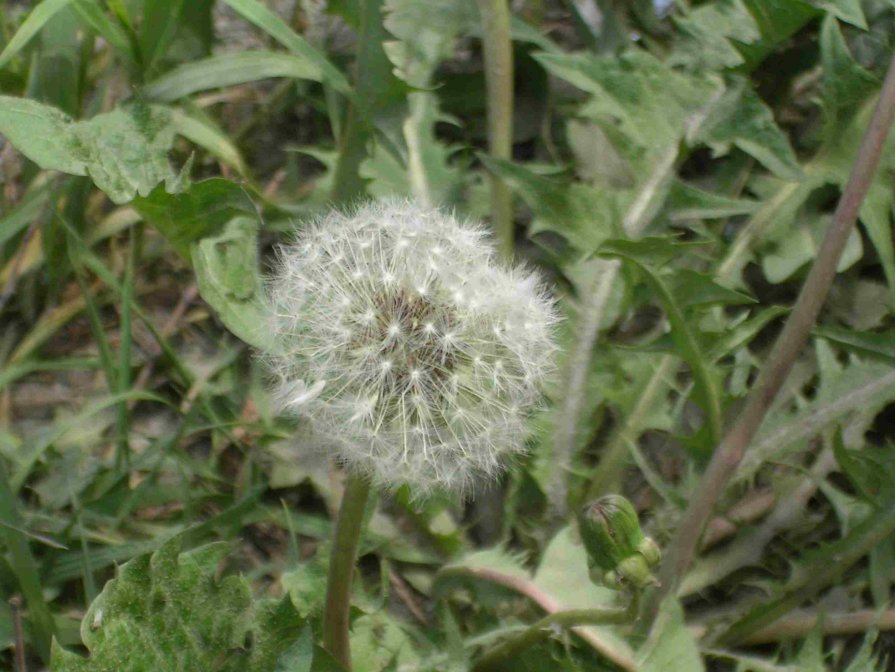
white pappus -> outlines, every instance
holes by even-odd
[[[526,416],[541,399],[541,386],[552,369],[556,313],[553,300],[535,273],[522,267],[506,268],[500,264],[484,230],[440,210],[422,209],[406,199],[363,204],[345,213],[334,211],[306,225],[292,242],[281,248],[267,287],[272,331],[278,349],[267,358],[279,403],[284,410],[311,420],[316,431],[335,443],[337,455],[350,468],[366,472],[378,486],[393,488],[407,482],[418,497],[433,490],[466,491],[478,479],[496,476],[506,456],[524,451]]]

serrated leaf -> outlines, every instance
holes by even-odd
[[[192,184],[178,193],[170,193],[162,186],[157,187],[148,196],[136,199],[133,205],[148,223],[156,227],[182,256],[189,258],[190,245],[207,236],[219,233],[227,222],[240,215],[256,216],[257,210],[245,188],[233,182],[220,178],[213,178]]]
[[[890,497],[888,502],[873,512],[838,540],[810,549],[799,558],[799,565],[804,571],[794,571],[791,579],[779,589],[771,600],[754,606],[747,614],[738,620],[719,636],[719,641],[728,644],[740,641],[752,633],[770,625],[801,602],[840,579],[842,575],[866,554],[895,531],[895,502]]]
[[[798,180],[802,175],[802,171],[786,136],[776,124],[772,112],[753,90],[747,79],[735,79],[729,86],[721,98],[713,108],[700,129],[699,138],[711,147],[716,155],[724,155],[730,151],[731,146],[735,146],[753,157],[773,173],[786,180]]]
[[[650,173],[655,161],[684,137],[690,117],[704,107],[720,89],[720,81],[708,77],[685,74],[673,69],[647,52],[639,49],[631,49],[618,56],[597,56],[590,54],[536,54],[536,59],[552,73],[591,94],[578,113],[599,123],[620,153],[645,174]]]
[[[760,201],[727,197],[717,193],[704,190],[680,180],[676,180],[671,187],[666,205],[671,220],[676,221],[688,219],[706,219],[723,218],[754,213],[761,205]]]
[[[597,256],[624,256],[643,264],[651,265],[658,268],[664,266],[672,260],[706,245],[708,242],[680,242],[675,238],[668,236],[649,236],[634,240],[620,238],[605,240],[597,250]]]
[[[866,30],[868,26],[861,5],[861,0],[810,0],[814,5],[825,10],[843,21],[851,24],[859,28]]]
[[[303,653],[309,637],[312,651],[313,643],[311,628],[297,611],[288,597],[277,600],[256,601],[252,634],[252,647],[246,667],[253,672],[306,672],[306,668],[296,667],[303,659],[296,655],[296,648]],[[280,669],[284,658],[293,666]]]
[[[242,648],[251,622],[251,597],[248,585],[242,578],[231,576],[218,581],[214,577],[216,566],[229,550],[227,544],[213,544],[188,553],[179,553],[181,543],[176,539],[168,542],[152,555],[134,559],[120,568],[117,577],[108,583],[89,609],[82,622],[81,637],[91,656],[86,659],[56,647],[52,660],[52,672],[122,672],[151,672],[235,671],[244,668],[234,653]]]
[[[895,364],[895,332],[891,331],[883,332],[857,332],[853,330],[827,326],[815,328],[814,334],[835,343],[847,350],[891,364]]]
[[[537,175],[519,164],[485,155],[479,156],[488,169],[504,179],[511,188],[524,200],[534,213],[535,219],[530,228],[531,235],[543,231],[551,231],[563,236],[572,245],[579,250],[589,252],[596,249],[601,243],[612,235],[613,223],[619,218],[612,197],[606,191],[576,183],[563,183],[557,180]]]
[[[60,110],[32,100],[0,96],[0,131],[19,150],[42,168],[77,175],[89,175],[97,186],[108,194],[112,201],[120,204],[132,200],[136,194],[147,195],[159,182],[175,179],[166,156],[175,136],[169,113],[165,108],[135,104],[98,115],[87,121],[74,121]]]
[[[757,24],[741,0],[720,0],[695,8],[683,17],[675,17],[674,22],[680,32],[680,41],[668,62],[712,70],[719,70],[735,67],[743,63],[744,59],[735,44],[749,44],[759,39],[760,35]]]
[[[744,4],[752,15],[759,29],[760,39],[753,43],[739,46],[746,59],[746,66],[750,70],[821,12],[804,0],[743,0]]]
[[[257,219],[243,217],[236,217],[228,222],[220,234],[213,236],[207,236],[191,246],[191,258],[202,297],[214,310],[229,330],[245,342],[254,346],[263,352],[270,351],[274,337],[266,327],[267,320],[259,274],[257,253]]]
[[[648,638],[637,654],[638,668],[641,672],[666,672],[671,669],[677,672],[702,672],[705,668],[697,646],[685,623],[683,610],[675,595],[668,595],[663,599]]]
[[[678,269],[669,279],[669,285],[672,295],[679,298],[680,305],[685,309],[696,306],[721,305],[737,305],[757,302],[754,298],[745,293],[730,289],[719,284],[710,275],[697,272],[690,269]]]
[[[847,119],[854,113],[855,106],[879,87],[878,79],[858,64],[850,53],[843,37],[837,21],[832,15],[827,15],[823,21],[820,34],[821,61],[823,68],[822,104],[825,120],[825,133],[830,134],[837,132],[843,116]]]
[[[652,289],[663,308],[671,326],[671,334],[678,354],[689,366],[694,379],[694,398],[707,415],[705,427],[708,433],[708,445],[714,446],[720,438],[721,430],[721,391],[718,371],[706,355],[697,333],[685,315],[681,303],[670,287],[666,277],[659,274],[655,269],[635,258],[622,253],[615,253],[601,249],[600,254],[607,256],[616,256],[636,266]],[[696,456],[706,459],[707,455],[701,454]],[[691,282],[696,278],[691,277]]]

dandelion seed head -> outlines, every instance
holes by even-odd
[[[501,266],[483,230],[438,210],[425,210],[407,201],[394,200],[363,205],[348,213],[332,212],[304,227],[294,242],[281,248],[268,287],[270,326],[278,348],[267,358],[281,408],[310,419],[320,433],[334,440],[336,454],[348,467],[366,472],[379,485],[390,489],[407,482],[418,496],[432,490],[465,491],[481,478],[495,477],[507,457],[523,452],[526,416],[540,401],[543,382],[552,371],[556,312],[551,296],[533,271]]]

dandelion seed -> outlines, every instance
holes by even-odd
[[[349,213],[331,213],[303,228],[295,243],[283,247],[268,287],[272,331],[279,348],[268,359],[281,408],[311,419],[319,433],[335,441],[335,454],[349,467],[369,474],[377,485],[392,488],[408,482],[418,496],[434,489],[463,492],[479,479],[496,476],[505,458],[524,451],[524,417],[540,402],[543,380],[552,371],[553,327],[557,319],[552,300],[534,272],[500,266],[483,231],[440,211],[423,210],[407,201],[366,204]]]

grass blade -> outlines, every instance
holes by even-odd
[[[28,43],[44,26],[54,16],[72,2],[72,0],[45,0],[34,8],[15,34],[0,54],[0,68],[5,67]]]
[[[223,0],[226,4],[249,21],[267,33],[297,56],[315,65],[322,74],[323,81],[342,93],[349,94],[351,89],[347,79],[323,54],[293,30],[277,15],[257,0]]]
[[[267,51],[257,50],[236,53],[224,54],[188,63],[177,68],[148,84],[142,91],[147,98],[164,102],[174,101],[198,92],[270,78],[283,77],[320,81],[323,74],[316,64],[293,55]]]

